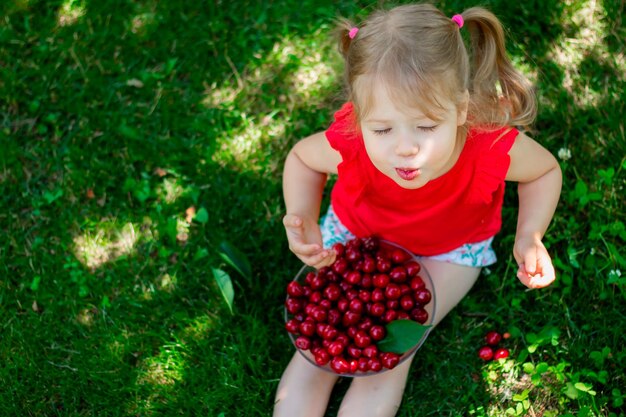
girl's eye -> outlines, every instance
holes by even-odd
[[[381,135],[381,136],[386,134],[390,132],[391,130],[391,128],[389,128],[385,129],[373,130],[373,133],[376,135]]]
[[[433,126],[418,126],[418,129],[424,132],[432,132],[439,126],[435,125]]]

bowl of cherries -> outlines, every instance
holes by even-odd
[[[407,250],[391,242],[371,236],[333,245],[337,257],[332,265],[317,269],[305,265],[287,286],[287,296],[285,302],[285,327],[295,347],[310,363],[330,372],[344,376],[365,376],[387,371],[394,368],[413,355],[426,339],[432,327],[436,302],[433,283],[428,273],[416,257]]]

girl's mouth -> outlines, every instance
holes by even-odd
[[[421,171],[420,169],[395,168],[395,169],[397,173],[403,180],[410,181],[416,178],[420,175]]]

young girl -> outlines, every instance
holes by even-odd
[[[503,29],[495,16],[483,8],[473,8],[449,18],[431,5],[404,5],[388,11],[378,11],[357,27],[343,22],[339,45],[345,60],[345,78],[349,100],[337,113],[329,129],[299,141],[290,152],[285,163],[283,184],[287,215],[283,218],[290,249],[305,263],[319,268],[334,262],[333,242],[374,235],[392,241],[417,254],[433,279],[437,298],[435,325],[468,293],[483,267],[496,262],[490,241],[500,228],[505,180],[518,182],[519,214],[513,254],[519,266],[517,277],[528,288],[542,288],[555,281],[554,267],[542,240],[556,207],[561,189],[561,173],[556,159],[536,142],[514,127],[531,125],[535,115],[535,101],[527,80],[512,66],[505,53]],[[336,376],[313,366],[296,352],[285,371],[277,390],[274,416],[323,416]],[[339,416],[394,416],[400,405],[411,361],[407,361],[383,374],[353,379],[340,407]],[[327,213],[319,226],[318,221],[323,190],[329,173],[338,174]],[[468,31],[469,48],[464,44],[462,31]]]

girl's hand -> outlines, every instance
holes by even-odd
[[[320,229],[316,222],[307,221],[296,215],[292,214],[286,214],[283,219],[283,223],[285,227],[290,250],[301,260],[306,264],[313,267],[318,268],[332,264],[336,256],[333,250],[323,249],[322,240]]]
[[[545,247],[539,238],[526,237],[516,238],[514,249],[514,256],[519,266],[517,274],[518,279],[526,286],[532,289],[543,288],[549,286],[555,279],[555,271],[550,257]]]

